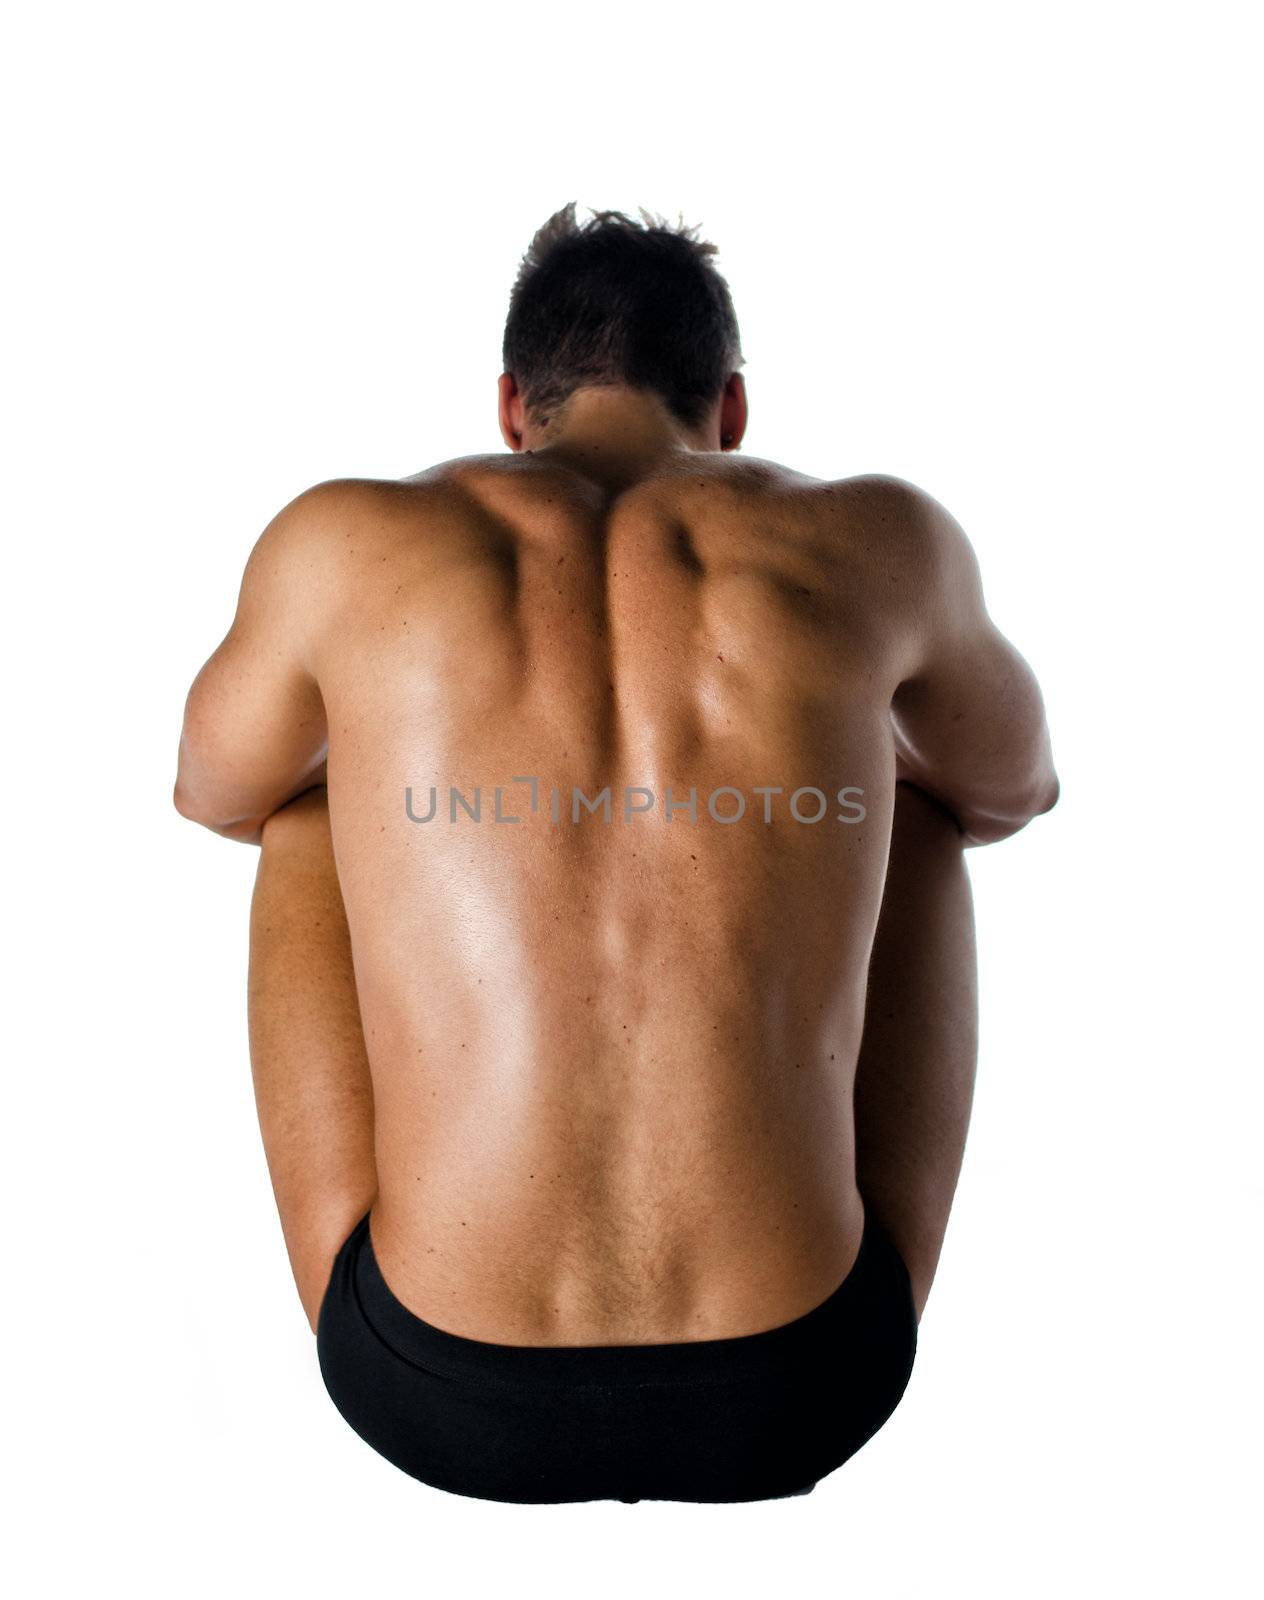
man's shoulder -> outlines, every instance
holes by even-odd
[[[721,458],[735,487],[787,498],[842,528],[854,529],[858,523],[908,533],[925,528],[945,513],[933,496],[906,478],[884,473],[863,473],[840,478],[819,477],[774,460],[745,456]]]
[[[493,472],[518,458],[507,452],[476,452],[440,461],[395,481],[404,486],[442,486],[458,482],[465,476],[486,472]]]
[[[441,462],[410,475],[393,478],[362,476],[340,476],[321,480],[298,494],[284,507],[280,517],[296,525],[317,529],[341,517],[375,509],[384,511],[395,505],[406,506],[460,483],[465,471],[476,470],[481,462],[492,463],[498,458],[470,456]]]
[[[378,503],[398,485],[394,480],[381,480],[364,477],[339,477],[321,480],[293,496],[274,517],[265,532],[264,539],[275,546],[289,549],[319,542],[331,532],[344,528],[349,519]]]
[[[818,501],[830,523],[870,543],[890,560],[917,567],[932,568],[964,537],[954,519],[934,496],[910,480],[890,474],[870,473],[821,482]]]
[[[893,521],[900,519],[914,520],[935,502],[923,489],[905,478],[885,473],[863,473],[842,478],[816,480],[826,497],[842,507]]]
[[[392,479],[361,476],[334,477],[322,480],[295,495],[273,518],[260,542],[260,548],[284,559],[318,557],[321,552],[347,553],[345,547],[365,546],[399,519],[438,504],[458,481],[442,470],[452,464],[445,463],[409,477]]]
[[[378,562],[391,537],[404,501],[413,502],[425,491],[405,486],[401,481],[360,477],[340,477],[321,480],[295,495],[272,517],[253,547],[247,563],[244,584],[250,592],[274,595],[278,604],[297,602],[328,605],[349,576]]]

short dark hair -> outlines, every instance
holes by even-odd
[[[619,211],[598,211],[578,225],[573,201],[554,214],[535,234],[513,286],[503,342],[504,370],[515,378],[532,421],[543,428],[576,389],[585,384],[623,384],[656,392],[676,418],[690,428],[698,426],[718,398],[729,375],[743,363],[738,326],[727,283],[711,262],[717,247],[696,237],[697,227],[673,226],[640,208],[641,224]]]

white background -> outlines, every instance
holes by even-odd
[[[1258,1593],[1259,1396],[1260,1062],[1250,990],[1259,967],[1256,643],[1259,513],[1258,55],[1246,5],[783,4],[504,7],[40,5],[9,24],[0,96],[5,155],[4,407],[7,1035],[4,1436],[16,1463],[15,1594],[399,1596],[1094,1596]],[[256,855],[179,820],[169,803],[183,693],[227,625],[247,550],[275,511],[308,484],[336,475],[401,476],[447,456],[499,448],[494,387],[509,286],[534,228],[567,200],[683,216],[718,243],[740,316],[752,413],[746,449],[827,478],[878,470],[913,478],[952,508],[977,545],[992,612],[1043,680],[1064,789],[1059,809],[1007,844],[971,854],[980,929],[983,1042],[966,1168],[905,1402],[872,1444],[807,1498],[738,1507],[507,1507],[445,1495],[412,1482],[359,1443],[326,1399],[285,1259],[254,1121],[243,1020],[247,901]]]

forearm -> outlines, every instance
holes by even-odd
[[[1002,767],[982,756],[974,761],[964,760],[961,747],[954,750],[950,759],[936,760],[931,750],[915,748],[898,722],[894,720],[897,780],[905,782],[936,802],[955,822],[967,847],[998,842],[1013,835],[1056,804],[1059,794],[1059,781],[1054,768],[1048,732],[1041,718],[1029,750],[1017,759],[1012,747]]]
[[[230,840],[257,845],[261,843],[263,829],[268,820],[302,795],[325,786],[325,766],[323,762],[310,776],[290,789],[265,798],[254,797],[251,804],[215,804],[212,796],[200,794],[177,781],[174,796],[175,807],[181,815]]]
[[[1000,842],[1025,828],[1034,818],[1051,810],[1058,800],[1059,784],[1056,776],[1052,776],[1047,786],[1033,792],[1030,797],[1002,809],[964,808],[958,818],[965,846],[979,846]]]
[[[1007,838],[1056,804],[1059,789],[1041,690],[1027,663],[990,627],[967,656],[952,663],[953,670],[911,679],[901,686],[893,701],[891,722],[899,773],[935,799],[955,817],[968,845],[981,845]]]

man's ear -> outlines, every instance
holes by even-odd
[[[743,440],[748,420],[748,403],[744,380],[740,372],[733,372],[726,381],[719,414],[719,426],[721,450],[736,450]]]
[[[514,377],[507,372],[501,374],[498,380],[498,404],[499,424],[502,437],[511,451],[521,451],[523,444],[524,408],[522,398]]]

